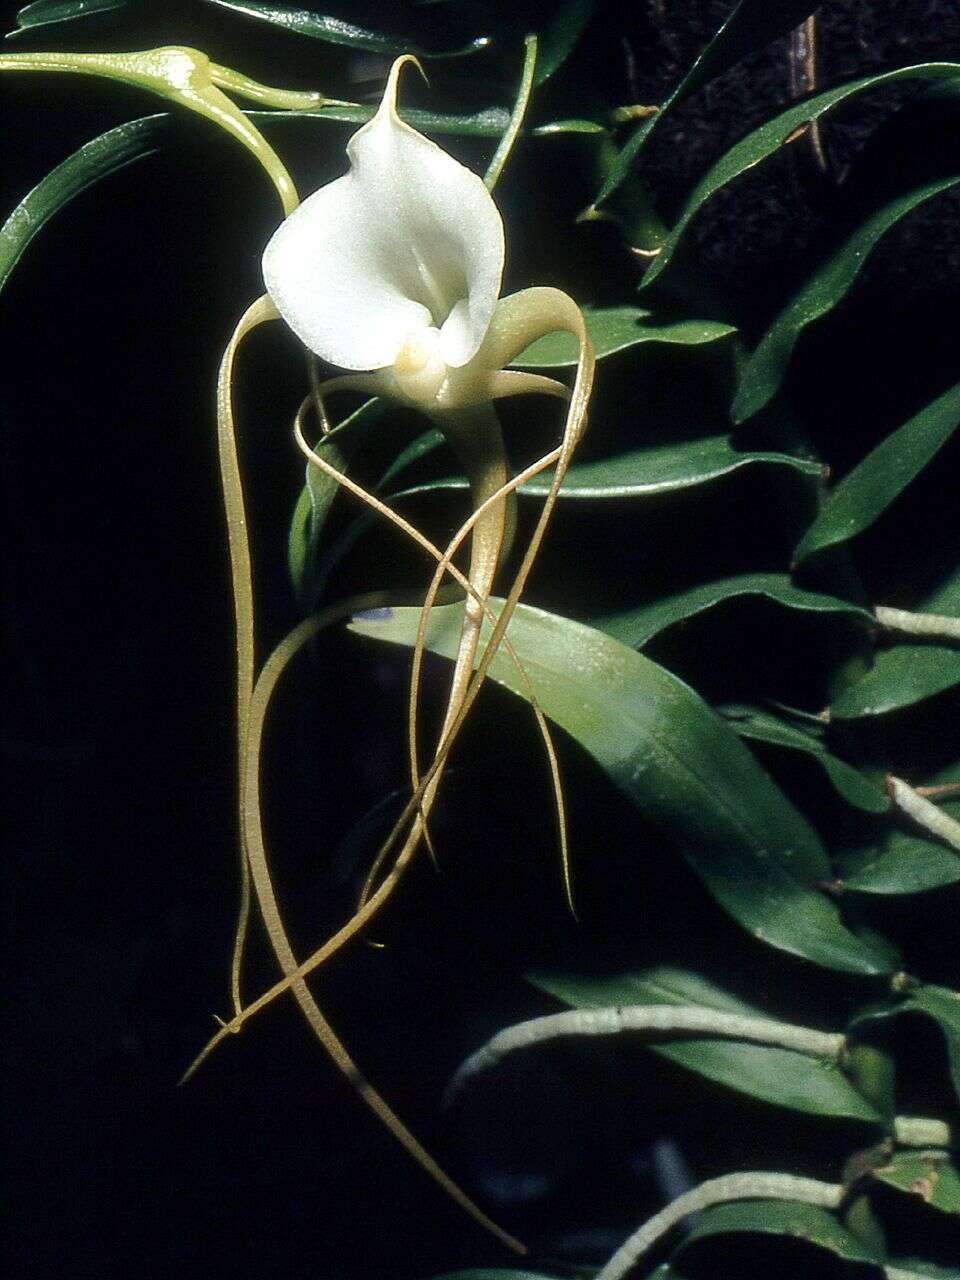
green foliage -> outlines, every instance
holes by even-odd
[[[130,0],[34,0],[19,10],[16,16],[17,28],[8,33],[8,38],[28,32],[32,33],[42,28],[44,35],[57,35],[45,29],[63,24],[73,23],[77,20],[101,15],[120,10],[126,7]]]

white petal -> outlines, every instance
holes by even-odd
[[[390,364],[407,338],[427,325],[442,328],[444,358],[455,367],[467,363],[482,342],[499,293],[504,257],[503,228],[499,214],[481,179],[399,119],[395,111],[396,78],[403,60],[395,62],[378,115],[354,135],[347,147],[350,172],[311,195],[278,229],[265,251],[263,266],[267,288],[281,314],[309,348],[332,363],[348,369],[370,370]]]

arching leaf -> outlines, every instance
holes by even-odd
[[[600,359],[642,343],[651,342],[685,345],[696,345],[713,342],[737,331],[733,326],[710,320],[686,320],[670,323],[645,322],[652,312],[631,305],[605,308],[584,308],[587,331],[596,348],[596,357]],[[558,332],[540,338],[511,362],[512,367],[529,368],[571,367],[576,365],[578,358],[577,340],[570,333]]]
[[[578,741],[630,800],[679,844],[685,857],[719,903],[759,940],[831,968],[860,973],[885,972],[897,963],[895,955],[876,942],[856,937],[842,922],[836,905],[819,887],[830,876],[829,861],[817,835],[766,774],[728,726],[688,686],[660,666],[595,629],[528,606],[520,606],[507,632],[531,677],[542,711]],[[363,636],[411,646],[415,640],[419,610],[397,609],[353,620],[352,629]],[[426,640],[431,651],[450,657],[456,652],[463,606],[450,606],[432,611]],[[500,650],[489,669],[493,679],[522,696],[516,673]]]
[[[737,451],[725,435],[645,447],[628,453],[571,466],[559,491],[560,499],[620,499],[661,494],[706,483],[748,466],[763,464],[788,468],[806,476],[817,477],[822,473],[819,464],[781,453]],[[465,489],[468,483],[461,477],[447,477],[422,483],[403,490],[401,496],[436,490]],[[541,496],[549,490],[552,472],[546,471],[526,482],[519,490],[521,494]]]
[[[163,112],[122,124],[88,142],[49,173],[23,198],[0,229],[0,290],[4,286],[12,271],[33,238],[57,212],[91,185],[131,163],[155,152],[166,128],[169,117]]]
[[[794,560],[797,565],[816,553],[851,539],[872,525],[932,460],[960,424],[960,386],[959,382],[936,399],[880,443],[836,485],[827,498],[818,516],[807,530],[796,550]]]
[[[960,1173],[947,1152],[921,1151],[897,1151],[881,1167],[871,1169],[872,1177],[896,1189],[918,1197],[924,1202],[941,1211],[960,1215]]]
[[[809,1114],[836,1116],[872,1123],[880,1122],[879,1113],[859,1094],[837,1065],[783,1048],[716,1037],[683,1037],[667,1040],[644,1040],[645,1048],[697,1074],[739,1092],[773,1104]],[[724,992],[702,977],[681,970],[658,968],[637,973],[595,978],[549,973],[527,975],[532,984],[573,1008],[597,1008],[652,1004],[683,1005],[763,1017],[764,1012]]]
[[[755,50],[761,48],[799,24],[814,9],[809,0],[781,0],[777,4],[766,0],[740,0],[723,24],[661,107],[659,112],[643,121],[627,141],[594,201],[594,206],[599,206],[611,196],[630,174],[637,157],[660,122],[681,102],[701,87]]]
[[[19,10],[16,16],[17,28],[8,34],[8,38],[45,28],[126,8],[130,0],[34,0]]]
[[[953,187],[960,181],[957,176],[930,182],[899,196],[879,209],[846,240],[798,291],[763,336],[743,370],[731,413],[734,423],[742,423],[758,412],[773,398],[785,375],[795,345],[803,329],[833,309],[848,292],[875,245],[898,222],[919,205]]]
[[[937,1023],[945,1039],[950,1070],[954,1088],[960,1099],[960,993],[941,986],[917,983],[901,1001],[886,1008],[872,1011],[855,1017],[850,1024],[851,1031],[869,1027],[872,1023],[881,1022],[910,1013],[922,1014]]]
[[[393,57],[409,52],[420,58],[451,58],[475,53],[487,47],[491,42],[489,37],[480,36],[461,49],[431,53],[403,37],[374,31],[336,17],[312,12],[302,7],[293,7],[254,0],[205,0],[210,4],[272,25],[291,33],[338,45]]]
[[[790,108],[754,130],[727,152],[707,173],[695,188],[656,258],[648,269],[643,282],[646,286],[660,276],[672,259],[687,227],[705,203],[723,187],[797,137],[802,127],[853,96],[879,86],[912,79],[946,80],[960,75],[960,62],[938,62],[921,64],[859,78],[808,99]]]
[[[838,720],[885,714],[902,709],[949,690],[960,683],[960,646],[937,643],[896,643],[876,653],[873,666],[854,684],[845,689],[830,708],[831,718]],[[960,567],[954,574],[918,606],[921,612],[960,617]]]
[[[709,611],[730,600],[745,598],[761,598],[788,609],[824,616],[838,615],[869,626],[876,625],[868,610],[838,598],[797,588],[786,574],[762,574],[745,574],[700,585],[678,594],[634,609],[594,620],[593,625],[632,647],[641,648],[654,636],[672,626]]]
[[[717,1205],[701,1214],[680,1249],[679,1254],[716,1235],[738,1233],[779,1235],[790,1237],[833,1253],[846,1261],[879,1264],[882,1260],[881,1255],[842,1226],[838,1218],[826,1210],[810,1204],[768,1200],[756,1200]]]

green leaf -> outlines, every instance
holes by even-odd
[[[686,320],[674,323],[642,323],[652,313],[648,310],[627,305],[607,308],[584,309],[587,331],[595,347],[598,360],[648,341],[684,345],[696,345],[713,342],[737,331],[733,326],[709,320]],[[545,368],[575,366],[578,359],[578,344],[573,335],[566,332],[554,332],[537,340],[510,363],[515,368]]]
[[[882,1022],[909,1013],[917,1013],[929,1017],[938,1024],[945,1038],[951,1075],[955,1091],[960,1098],[960,993],[935,985],[918,984],[898,1003],[885,1008],[871,1010],[852,1019],[848,1031],[854,1032],[877,1022]]]
[[[707,173],[694,189],[656,259],[647,270],[643,284],[648,285],[662,273],[672,259],[685,230],[704,204],[720,189],[795,138],[800,128],[858,93],[884,85],[917,78],[936,80],[960,76],[960,63],[940,62],[919,64],[857,79],[802,101],[754,130],[727,152]]]
[[[857,1092],[838,1066],[783,1048],[709,1037],[684,1038],[671,1041],[645,1041],[645,1047],[697,1074],[746,1095],[807,1114],[843,1117],[873,1123],[880,1122],[879,1113]],[[587,978],[553,974],[528,974],[529,982],[573,1008],[598,1008],[642,1004],[683,1005],[763,1017],[765,1013],[729,995],[698,975],[671,968],[658,968],[635,974],[618,975],[610,978]]]
[[[566,61],[592,18],[596,5],[596,0],[564,0],[542,30],[539,39],[539,51],[534,84],[538,86],[546,82]]]
[[[818,269],[795,295],[766,332],[744,367],[731,411],[733,421],[739,424],[753,416],[771,400],[784,378],[793,349],[803,329],[833,309],[847,293],[875,245],[899,221],[919,205],[956,185],[960,179],[956,176],[929,183],[899,196],[879,209],[849,237],[839,249]]]
[[[927,465],[947,442],[960,422],[960,386],[958,382],[880,443],[836,485],[827,498],[818,516],[807,530],[796,550],[794,560],[797,565],[816,553],[851,539],[872,525]]]
[[[765,573],[740,575],[697,586],[676,595],[624,612],[595,620],[593,625],[632,647],[641,648],[654,636],[670,627],[711,610],[729,600],[744,598],[762,598],[789,609],[820,615],[839,615],[848,617],[855,622],[875,626],[872,614],[867,610],[838,598],[797,588],[786,574]]]
[[[4,286],[12,271],[32,239],[57,212],[88,187],[136,160],[154,153],[170,117],[161,113],[128,122],[114,128],[85,144],[42,179],[20,202],[0,229],[0,290]]]
[[[403,108],[403,120],[424,134],[449,135],[499,139],[509,122],[510,112],[502,107],[489,107],[472,114],[458,115]],[[323,125],[331,123],[364,124],[372,118],[377,109],[376,105],[331,105],[312,110],[268,111],[251,110],[244,113],[260,127],[268,131],[271,126],[307,122]],[[548,126],[547,132],[560,132],[558,126]],[[581,131],[572,127],[573,132]],[[534,134],[541,132],[535,129]]]
[[[544,1273],[535,1273],[524,1270],[493,1268],[478,1268],[458,1271],[454,1273],[448,1273],[434,1278],[434,1280],[556,1280],[556,1278],[549,1276]]]
[[[787,467],[803,475],[818,476],[822,473],[819,464],[785,454],[769,452],[742,452],[734,449],[725,435],[645,447],[628,453],[571,466],[559,491],[560,499],[618,499],[654,495],[692,487],[714,480],[747,466],[763,464]],[[465,489],[468,482],[462,477],[445,477],[413,486],[394,496],[403,496],[435,490]],[[518,493],[542,497],[549,489],[552,472],[548,470],[522,484]]]
[[[30,31],[125,8],[130,0],[35,0],[18,11],[17,16],[17,28],[6,35],[8,39]]]
[[[635,160],[660,122],[681,102],[691,94],[753,51],[762,47],[799,24],[816,6],[809,0],[780,0],[776,4],[766,0],[741,0],[657,113],[642,122],[627,141],[594,201],[594,206],[598,206],[609,198],[631,173]]]
[[[394,57],[404,53],[411,53],[420,58],[440,59],[457,57],[475,53],[487,47],[491,42],[489,37],[479,36],[463,48],[444,52],[430,52],[400,36],[389,35],[364,28],[339,18],[254,0],[206,0],[209,4],[269,23],[289,32],[334,44]]]
[[[848,1261],[879,1264],[883,1259],[867,1245],[845,1229],[833,1214],[817,1206],[801,1203],[768,1200],[736,1202],[718,1205],[705,1211],[698,1219],[678,1252],[681,1256],[691,1246],[717,1235],[738,1233],[783,1235],[793,1237],[831,1252]]]
[[[960,1174],[946,1152],[897,1151],[883,1167],[871,1169],[872,1176],[887,1185],[919,1197],[933,1207],[948,1213],[960,1214]]]
[[[960,648],[937,643],[896,644],[875,654],[874,665],[859,680],[840,695],[830,709],[831,719],[850,719],[889,713],[915,704],[960,684]],[[920,607],[925,612],[960,616],[960,568],[951,577],[923,601]]]
[[[531,676],[541,710],[575,738],[642,813],[677,841],[688,861],[721,906],[761,941],[831,968],[858,973],[888,972],[897,959],[878,943],[858,938],[843,925],[836,905],[818,887],[830,874],[829,861],[817,835],[766,774],[728,726],[688,686],[657,664],[591,627],[523,605],[514,615],[507,633]],[[359,634],[397,644],[414,644],[420,610],[398,608],[381,615],[355,618],[351,628]],[[426,641],[431,651],[450,657],[456,652],[463,606],[450,606],[432,611]],[[489,669],[493,679],[522,696],[516,672],[500,650]]]
[[[288,536],[288,567],[297,595],[304,593],[307,572],[316,557],[326,519],[339,488],[339,482],[308,460],[306,468],[306,482],[295,507]],[[379,399],[370,399],[338,425],[336,432],[326,443],[322,438],[317,447],[322,456],[341,472],[346,470],[364,435],[383,420],[387,406]]]
[[[765,710],[753,707],[730,705],[718,709],[740,736],[811,755],[821,767],[840,796],[852,806],[874,814],[886,813],[890,807],[890,801],[883,789],[846,762],[829,752],[817,738]]]
[[[926,891],[960,882],[960,855],[942,843],[922,836],[915,827],[905,823],[903,827],[890,827],[875,847],[853,856],[853,870],[843,875],[845,889],[859,892],[886,895],[908,894]],[[960,762],[956,762],[926,781],[929,786],[960,782]],[[940,803],[945,811],[960,820],[960,795]]]
[[[960,1280],[960,1269],[947,1267],[917,1258],[890,1259],[883,1271],[888,1280]]]

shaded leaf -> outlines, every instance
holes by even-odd
[[[960,882],[960,856],[941,842],[922,836],[917,828],[904,821],[902,826],[891,827],[875,847],[853,858],[853,870],[845,872],[843,879],[845,888],[859,892],[888,895],[908,894],[930,890]],[[926,781],[931,785],[960,782],[960,763],[955,763]],[[960,820],[960,795],[941,803],[945,811]]]
[[[897,1151],[882,1167],[871,1169],[872,1176],[887,1185],[919,1197],[925,1202],[944,1212],[960,1214],[960,1174],[946,1152]]]
[[[937,1023],[943,1033],[946,1043],[949,1065],[954,1088],[960,1098],[960,993],[935,985],[918,984],[898,1003],[885,1008],[871,1010],[854,1018],[849,1029],[853,1031],[909,1013],[917,1013],[929,1017]]]
[[[845,761],[829,752],[819,739],[765,710],[753,707],[730,705],[718,709],[728,720],[740,736],[811,755],[821,767],[840,796],[852,806],[874,814],[886,813],[890,807],[890,801],[881,785],[874,782]]]
[[[829,861],[817,835],[766,774],[728,726],[688,686],[660,666],[595,629],[528,606],[520,606],[507,632],[531,676],[542,711],[575,738],[642,813],[678,841],[688,861],[720,904],[752,934],[766,943],[832,968],[859,973],[885,972],[896,965],[896,957],[879,943],[859,938],[844,927],[836,905],[818,887],[830,875]],[[408,645],[414,643],[419,615],[418,609],[394,609],[383,615],[355,618],[351,628],[363,636]],[[456,651],[463,606],[450,606],[432,611],[426,639],[430,650],[450,658]],[[522,695],[515,671],[500,650],[489,671],[498,683]]]
[[[742,452],[734,449],[725,435],[640,448],[628,453],[571,466],[559,491],[560,499],[618,499],[659,494],[692,487],[717,479],[746,466],[763,464],[787,467],[803,475],[818,476],[822,473],[819,464],[785,454],[769,452]],[[445,477],[403,489],[401,496],[441,489],[466,489],[467,481],[462,477]],[[541,497],[550,487],[552,471],[547,470],[523,484],[517,492]]]
[[[960,1268],[952,1268],[915,1258],[891,1259],[884,1269],[887,1280],[960,1280]]]
[[[490,37],[479,36],[463,48],[444,52],[432,52],[424,49],[403,37],[376,32],[336,17],[315,13],[303,8],[295,8],[252,0],[205,0],[210,4],[271,24],[289,32],[330,43],[393,57],[409,52],[420,58],[436,59],[457,57],[478,52],[490,44]]]
[[[584,309],[587,331],[595,346],[598,359],[646,342],[656,342],[685,345],[696,345],[713,342],[737,331],[733,326],[710,320],[685,320],[674,323],[643,323],[651,314],[650,310],[629,306]],[[541,337],[511,362],[512,367],[529,368],[545,368],[577,365],[579,343],[571,333],[557,332]]]
[[[872,668],[840,695],[830,708],[831,719],[848,719],[882,714],[908,707],[960,684],[960,647],[937,643],[909,643],[893,645],[876,653]],[[957,572],[921,603],[920,610],[928,612],[960,617],[960,568]]]
[[[833,309],[847,293],[877,242],[899,221],[919,205],[956,185],[960,178],[952,177],[927,183],[894,199],[872,214],[810,278],[795,295],[766,332],[744,367],[731,411],[733,421],[740,424],[755,414],[771,400],[784,378],[793,349],[803,329]]]
[[[0,230],[0,290],[3,286],[32,239],[57,212],[88,187],[136,160],[155,152],[169,117],[161,113],[128,122],[114,128],[85,144],[42,179],[13,210]]]
[[[658,255],[646,272],[643,283],[648,285],[663,272],[671,260],[687,227],[703,205],[720,189],[794,139],[802,127],[856,94],[883,85],[916,78],[938,80],[960,75],[960,63],[940,62],[915,65],[856,79],[801,102],[754,130],[727,152],[707,173],[694,189]]]
[[[636,158],[661,120],[691,94],[753,51],[762,47],[799,24],[816,7],[807,0],[782,0],[778,3],[771,3],[767,0],[741,0],[656,114],[643,121],[629,138],[595,198],[594,205],[598,206],[609,198],[630,174]]]
[[[881,1116],[856,1090],[837,1065],[780,1047],[740,1042],[730,1039],[687,1036],[670,1041],[645,1040],[645,1047],[695,1073],[748,1096],[808,1114],[836,1116],[877,1123]],[[669,967],[604,978],[587,978],[549,973],[527,975],[529,982],[573,1008],[598,1008],[640,1004],[684,1005],[762,1017],[765,1013],[729,995],[698,975]]]
[[[875,625],[873,617],[868,610],[838,598],[797,588],[786,574],[765,573],[740,575],[697,586],[674,596],[594,621],[593,625],[632,647],[641,648],[654,636],[670,627],[711,610],[729,600],[743,598],[762,598],[789,609],[821,615],[840,615],[871,626]]]
[[[879,1264],[883,1259],[865,1243],[847,1231],[833,1214],[817,1206],[793,1202],[768,1200],[764,1201],[747,1201],[718,1205],[705,1211],[698,1218],[678,1254],[682,1253],[695,1244],[719,1234],[746,1233],[790,1236],[829,1251],[848,1261]]]
[[[538,86],[544,83],[560,68],[570,55],[590,21],[596,7],[596,0],[564,0],[542,30],[539,39],[538,58],[534,83]]]
[[[7,38],[15,37],[23,33],[105,13],[125,8],[130,0],[35,0],[19,10],[16,16],[17,28],[7,34]]]
[[[834,487],[795,551],[794,562],[798,565],[813,554],[849,540],[871,526],[929,463],[946,443],[960,423],[960,387],[959,383],[940,396],[880,443]]]

